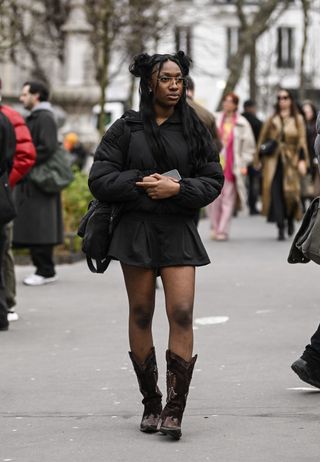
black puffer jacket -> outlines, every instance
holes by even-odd
[[[195,171],[189,160],[187,144],[182,133],[182,125],[178,114],[174,114],[161,125],[158,129],[167,153],[168,161],[168,170],[177,169],[182,177],[180,193],[170,199],[156,200],[150,199],[142,188],[138,188],[135,183],[145,176],[154,173],[162,173],[157,166],[146,139],[141,118],[138,112],[130,111],[125,118],[118,119],[109,129],[103,137],[96,151],[93,165],[89,177],[89,187],[94,196],[102,201],[125,203],[125,210],[155,213],[168,213],[188,215],[193,215],[196,210],[210,203],[219,195],[223,185],[224,178],[218,155],[212,148],[207,154],[207,163]]]

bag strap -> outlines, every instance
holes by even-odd
[[[96,264],[96,266],[94,265],[93,260],[91,257],[87,256],[86,258],[88,267],[92,273],[99,273],[101,274],[105,272],[105,271],[108,267],[111,259],[108,258],[103,260],[95,260]]]

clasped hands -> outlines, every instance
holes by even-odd
[[[169,198],[178,194],[180,190],[180,186],[179,181],[173,178],[154,173],[155,174],[143,177],[142,181],[136,182],[136,186],[143,188],[148,196],[152,199],[164,199]]]

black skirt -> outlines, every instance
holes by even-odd
[[[192,217],[169,215],[159,215],[147,213],[138,213],[132,212],[124,215],[115,230],[109,250],[109,256],[114,259],[126,264],[145,268],[156,269],[163,267],[174,266],[201,266],[209,264],[210,260],[201,240]]]

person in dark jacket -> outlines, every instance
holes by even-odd
[[[141,431],[154,432],[158,430],[176,439],[181,437],[181,422],[194,366],[197,356],[192,356],[193,344],[193,330],[192,326],[195,279],[195,267],[207,265],[210,261],[199,236],[193,217],[197,209],[210,203],[219,195],[224,181],[218,154],[213,148],[211,136],[194,111],[186,102],[186,86],[185,79],[189,71],[190,59],[180,51],[176,54],[141,54],[135,57],[129,69],[133,75],[140,78],[140,112],[131,111],[112,125],[102,139],[97,149],[89,177],[89,188],[98,200],[123,204],[122,217],[114,232],[108,255],[121,263],[129,301],[129,339],[131,350],[130,355],[143,397],[144,411],[140,427]],[[167,403],[162,410],[161,394],[157,385],[157,368],[152,333],[152,321],[155,304],[155,287],[157,274],[161,277],[165,291],[166,309],[170,329],[167,356]],[[177,177],[164,174],[175,168],[181,176],[181,182]]]
[[[5,288],[5,281],[3,271],[4,258],[6,241],[6,225],[13,215],[15,213],[9,205],[10,200],[8,200],[10,189],[8,178],[11,169],[12,169],[14,153],[16,149],[16,143],[14,129],[9,119],[0,110],[0,193],[0,331],[8,330],[9,324]]]
[[[54,246],[63,241],[63,228],[61,198],[59,193],[49,194],[42,192],[28,177],[15,187],[15,196],[18,209],[18,214],[14,224],[13,244],[17,247],[26,247],[30,249],[31,258],[36,269],[35,273],[24,279],[25,285],[36,286],[51,283],[57,279],[53,257]],[[24,83],[20,99],[25,108],[31,111],[26,121],[31,133],[32,139],[36,149],[36,165],[47,162],[54,153],[58,147],[57,128],[51,105],[48,101],[49,93],[45,85],[39,82],[30,81]]]
[[[9,183],[12,190],[17,183],[23,179],[35,163],[36,153],[32,141],[30,132],[24,120],[20,114],[9,106],[1,104],[1,94],[0,97],[0,110],[9,120],[14,128],[16,144],[15,151],[13,158],[12,166],[9,172]],[[16,300],[16,282],[14,264],[14,258],[12,252],[13,221],[6,225],[5,231],[6,233],[6,238],[4,251],[3,274],[5,285],[6,300],[8,309],[8,317],[9,321],[14,321],[18,319],[18,315],[15,310]]]
[[[302,104],[301,110],[305,121],[307,142],[309,157],[309,169],[308,174],[301,178],[301,198],[304,212],[306,211],[308,202],[320,194],[320,177],[317,157],[315,153],[314,145],[317,134],[316,128],[317,114],[317,110],[314,104],[309,100],[305,100]]]
[[[259,214],[259,210],[257,208],[257,204],[261,190],[261,174],[258,170],[254,168],[253,163],[248,165],[248,201],[249,211],[250,215],[254,215]],[[256,144],[257,144],[260,134],[263,123],[256,115],[257,109],[255,101],[249,99],[245,101],[243,107],[244,111],[241,115],[246,118],[250,125],[252,129],[254,136]]]
[[[292,370],[299,376],[301,380],[318,388],[320,388],[320,324],[318,328],[311,338],[310,344],[307,345],[301,357],[297,360],[291,365]],[[317,118],[316,131],[317,129],[317,135],[314,146],[316,155],[320,166],[320,112]]]

